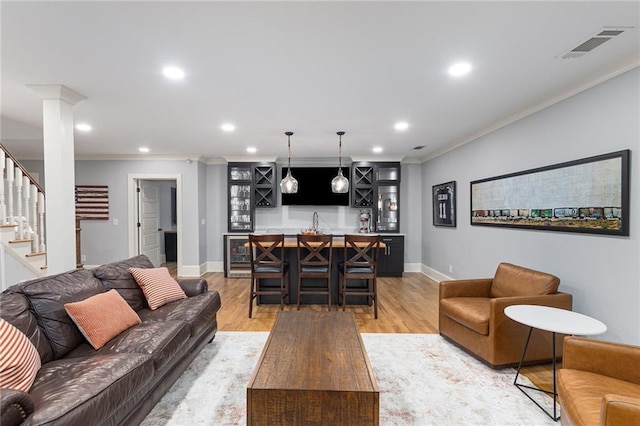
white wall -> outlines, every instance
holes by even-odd
[[[604,339],[640,345],[640,220],[638,200],[640,153],[640,131],[638,126],[640,114],[640,70],[637,68],[622,75],[432,160],[422,165],[423,202],[422,264],[455,278],[492,276],[498,263],[505,261],[555,274],[561,278],[560,290],[574,294],[574,310],[597,318],[609,326]],[[471,181],[616,151],[631,148],[631,170],[630,237],[625,237],[471,226],[469,185]],[[432,209],[431,185],[457,180],[457,228],[437,228],[432,225],[430,213]],[[449,265],[454,268],[449,274]]]

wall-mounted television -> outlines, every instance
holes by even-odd
[[[341,194],[333,193],[331,189],[331,180],[338,174],[338,167],[291,167],[291,174],[298,180],[299,188],[297,194],[281,194],[282,205],[321,206],[349,206],[349,193]],[[343,175],[350,180],[350,171],[349,167],[342,167]],[[283,166],[281,177],[286,176],[287,168]]]

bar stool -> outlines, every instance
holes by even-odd
[[[285,260],[284,253],[284,234],[267,234],[261,235],[249,234],[249,243],[251,267],[251,283],[249,313],[249,319],[252,315],[253,299],[256,299],[256,303],[259,303],[258,297],[264,295],[275,295],[280,296],[280,309],[283,310],[285,298],[289,305],[289,263]],[[280,279],[280,286],[276,288],[265,288],[260,286],[260,279]]]
[[[299,311],[302,295],[305,294],[327,295],[327,299],[328,309],[331,310],[331,274],[332,252],[332,245],[333,239],[332,235],[302,235],[298,234],[297,239],[298,270],[297,301],[297,309]],[[302,286],[302,280],[306,278],[309,279],[326,279],[326,286]]]
[[[362,235],[345,235],[344,256],[344,261],[339,263],[340,275],[340,293],[343,310],[344,311],[346,307],[346,298],[350,295],[367,296],[369,304],[374,306],[374,318],[378,319],[377,276],[377,268],[380,239],[379,235],[364,234]],[[348,287],[348,280],[363,280],[367,281],[367,287]]]

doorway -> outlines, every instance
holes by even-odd
[[[182,263],[181,224],[181,175],[151,174],[131,174],[128,180],[129,203],[128,207],[129,213],[129,256],[144,254],[149,258],[155,267],[165,266],[174,274],[180,273]]]

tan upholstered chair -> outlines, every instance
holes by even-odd
[[[440,283],[439,320],[439,330],[441,335],[466,350],[494,368],[517,365],[521,358],[529,328],[506,317],[503,309],[508,306],[525,304],[549,306],[568,310],[572,310],[572,295],[557,291],[560,281],[556,276],[507,263],[500,263],[493,278],[444,281]],[[529,364],[551,361],[551,333],[534,329],[524,362]],[[563,335],[557,334],[556,355],[561,356]]]
[[[626,425],[640,425],[640,347],[576,337],[566,337],[564,343],[563,367],[558,371],[558,390],[561,407],[561,421],[563,425],[599,425],[603,426]]]

